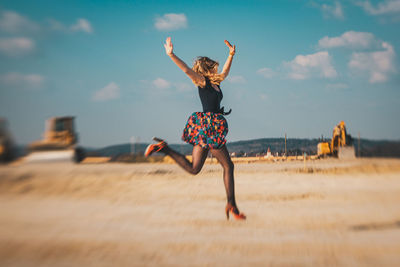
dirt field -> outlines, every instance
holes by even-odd
[[[178,166],[169,164],[116,164],[78,165],[68,164],[0,166],[0,266],[400,266],[400,160],[387,160],[370,159],[345,162],[335,160],[308,161],[306,166],[301,162],[235,164],[236,195],[239,207],[249,218],[245,221],[227,221],[224,214],[225,197],[220,165],[206,165],[199,175],[194,176],[184,173]]]

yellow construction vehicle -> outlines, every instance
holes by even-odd
[[[328,156],[332,156],[340,158],[355,158],[355,152],[354,148],[352,144],[352,140],[351,136],[347,134],[345,122],[342,121],[334,127],[331,142],[322,142],[318,143],[317,152],[319,157]]]
[[[30,154],[26,157],[26,161],[30,162],[43,161],[57,161],[64,160],[78,162],[82,161],[84,158],[84,152],[82,148],[77,147],[78,136],[74,129],[74,117],[69,116],[67,117],[55,117],[51,118],[46,121],[45,132],[42,140],[31,143],[28,147]]]
[[[0,162],[8,162],[14,159],[15,155],[15,147],[13,139],[8,129],[8,123],[6,119],[4,118],[0,118]]]

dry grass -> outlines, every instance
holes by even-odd
[[[92,165],[55,164],[49,165],[36,164],[0,167],[0,266],[247,266],[398,266],[400,257],[400,161],[369,159],[349,161],[328,160],[301,162],[236,164],[236,190],[239,207],[249,217],[246,222],[226,221],[223,211],[225,200],[221,168],[215,164],[207,165],[197,177],[184,173],[177,165],[165,164],[123,164],[115,163]]]

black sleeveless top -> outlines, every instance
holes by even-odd
[[[219,91],[216,90],[211,84],[208,78],[206,76],[205,79],[206,83],[205,87],[202,87],[198,86],[198,90],[200,98],[203,108],[203,112],[209,112],[220,113],[221,109],[220,107],[220,103],[223,97],[223,95],[219,85],[218,84]]]
[[[219,113],[223,115],[228,115],[231,113],[231,109],[227,112],[224,111],[224,107],[220,108],[220,103],[223,97],[222,91],[219,85],[217,85],[219,89],[219,91],[216,90],[211,84],[208,78],[206,76],[205,79],[206,83],[205,87],[202,87],[198,86],[198,90],[203,109],[203,112],[210,112]]]

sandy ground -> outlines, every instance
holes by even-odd
[[[345,162],[335,160],[309,161],[305,167],[302,162],[235,164],[236,193],[239,207],[249,218],[245,221],[227,221],[224,214],[225,194],[220,165],[207,164],[199,175],[194,176],[184,173],[177,165],[163,164],[109,164],[87,165],[59,164],[32,164],[16,166],[0,166],[0,266],[400,266],[400,160],[365,159]]]

